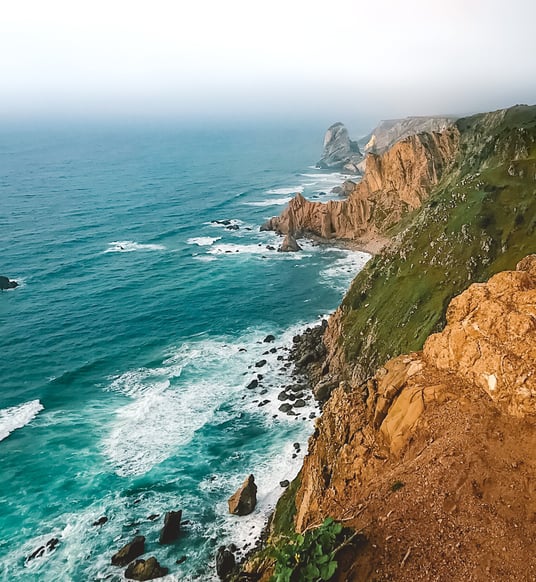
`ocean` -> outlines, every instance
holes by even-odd
[[[215,580],[215,552],[220,545],[233,542],[242,550],[258,535],[282,490],[279,481],[294,478],[300,466],[317,409],[311,399],[298,417],[280,413],[277,393],[292,380],[283,360],[295,334],[334,310],[368,255],[304,242],[302,253],[278,253],[279,236],[258,230],[266,219],[281,212],[295,191],[322,201],[345,176],[313,168],[321,153],[323,126],[255,126],[234,128],[182,128],[177,125],[82,125],[3,128],[0,137],[0,274],[19,281],[20,287],[0,294],[0,580],[13,581],[121,580],[123,570],[110,565],[110,557],[137,534],[146,536],[146,557],[153,555],[171,571],[165,580]],[[250,516],[229,516],[227,499],[251,472],[258,486],[258,506]],[[166,511],[182,509],[185,523],[177,543],[160,547],[158,537]],[[32,560],[26,558],[55,537],[59,543]],[[256,389],[245,388],[259,374],[263,375]],[[270,333],[276,338],[272,344],[262,341]],[[105,515],[106,524],[92,525]],[[296,455],[294,442],[302,444]]]

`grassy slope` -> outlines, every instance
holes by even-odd
[[[516,262],[536,249],[536,107],[518,106],[507,111],[470,117],[458,121],[461,137],[460,153],[454,167],[434,190],[425,206],[405,219],[396,229],[394,246],[374,259],[354,281],[343,302],[345,312],[342,342],[347,359],[356,365],[362,378],[372,374],[377,367],[393,356],[421,348],[427,336],[444,325],[444,315],[449,301],[471,283],[485,280],[498,271],[515,268]]]

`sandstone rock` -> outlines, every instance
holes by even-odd
[[[118,551],[111,559],[112,565],[119,566],[125,566],[139,556],[144,553],[145,536],[136,536],[133,540]]]
[[[229,513],[237,515],[241,515],[241,516],[250,514],[255,509],[257,498],[256,500],[257,487],[254,481],[254,475],[249,475],[239,489],[228,499]]]
[[[290,232],[286,234],[282,243],[278,249],[278,252],[297,252],[302,250],[293,235]]]
[[[338,122],[328,128],[325,135],[323,144],[324,148],[321,160],[317,163],[317,167],[329,169],[344,169],[348,171],[356,171],[357,164],[361,161],[362,157],[356,142],[350,140],[347,129],[342,123]]]
[[[155,557],[151,557],[146,560],[141,559],[134,562],[129,565],[125,572],[125,576],[127,579],[131,579],[139,581],[146,581],[162,577],[168,574],[169,569],[165,567],[161,567]]]
[[[174,541],[179,536],[181,523],[182,513],[182,509],[177,511],[171,511],[166,513],[164,520],[164,525],[161,531],[159,540],[160,544],[168,544]]]
[[[325,402],[329,397],[334,389],[338,386],[340,381],[339,377],[334,377],[330,376],[323,379],[316,384],[313,390],[313,392],[315,399],[321,402]]]
[[[235,557],[232,551],[224,546],[221,546],[218,550],[216,557],[216,570],[218,577],[222,580],[227,580],[233,571],[235,567],[236,562]]]

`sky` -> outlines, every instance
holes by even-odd
[[[274,118],[315,119],[385,118],[442,113],[463,114],[536,101],[536,33],[536,2],[532,0],[335,0],[320,2],[316,0],[91,0],[2,0],[0,15],[0,118],[31,118],[37,116],[96,116],[198,119]]]

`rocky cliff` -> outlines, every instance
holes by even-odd
[[[271,530],[271,545],[294,530],[305,533],[317,528],[328,515],[362,535],[366,542],[337,549],[338,570],[333,581],[384,580],[536,580],[532,549],[536,536],[536,429],[536,107],[519,106],[460,120],[443,135],[424,139],[447,140],[443,169],[426,175],[435,176],[425,195],[404,183],[412,174],[383,173],[380,163],[381,184],[396,183],[396,192],[406,192],[423,203],[390,229],[391,242],[356,278],[338,310],[330,318],[324,335],[325,357],[316,371],[319,386],[337,380],[322,396],[326,401],[300,474],[278,504]],[[276,228],[297,229],[297,216],[317,220],[309,207],[303,203],[280,218]],[[250,566],[264,581],[271,572],[270,549]],[[411,137],[377,158],[383,161],[390,152],[412,142]]]
[[[282,214],[269,220],[262,228],[285,234],[292,232],[297,235],[310,233],[326,238],[338,238],[358,240],[365,240],[377,234],[384,233],[399,221],[409,211],[419,208],[452,163],[458,150],[459,132],[455,126],[441,133],[413,135],[397,143],[382,155],[371,154],[367,155],[367,168],[362,181],[357,184],[346,200],[330,201],[325,204],[306,200],[301,194],[297,194]]]
[[[381,153],[389,148],[395,143],[412,135],[425,132],[427,133],[442,132],[450,125],[454,122],[456,118],[444,116],[432,116],[430,117],[421,116],[417,117],[409,117],[401,119],[387,120],[381,121],[369,136],[364,146],[365,153]]]

